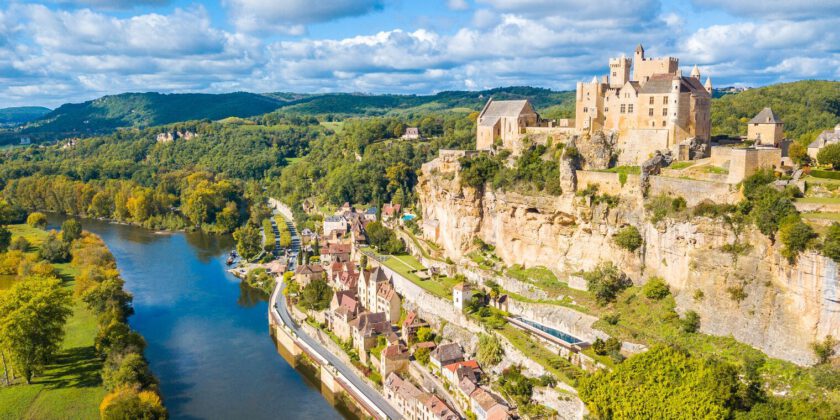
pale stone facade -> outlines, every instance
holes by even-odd
[[[502,147],[509,149],[514,149],[514,143],[522,137],[526,127],[539,125],[540,118],[528,100],[496,101],[491,98],[480,113],[477,122],[477,150],[484,150],[492,149],[497,139],[502,142]]]
[[[589,83],[578,82],[576,94],[576,115],[575,126],[578,132],[613,131],[619,134],[619,146],[628,157],[624,161],[629,164],[636,164],[648,158],[652,150],[669,149],[674,150],[682,142],[694,138],[706,143],[710,141],[711,123],[710,116],[711,94],[711,81],[707,79],[705,87],[700,81],[700,72],[696,67],[688,78],[680,74],[678,59],[673,57],[657,58],[646,58],[641,44],[637,49],[633,60],[624,57],[610,60],[610,74],[599,81],[596,77]],[[633,67],[633,79],[629,79],[631,63]]]
[[[784,124],[769,107],[764,109],[751,120],[748,123],[748,131],[747,140],[755,141],[755,145],[778,147],[783,139]]]

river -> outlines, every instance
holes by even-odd
[[[189,233],[157,233],[137,227],[113,224],[92,220],[81,220],[84,228],[101,236],[112,252],[128,289],[134,296],[134,313],[129,323],[143,335],[148,343],[146,354],[152,369],[160,380],[166,405],[173,419],[339,419],[344,416],[320,394],[320,385],[292,367],[279,354],[267,327],[267,296],[244,285],[225,270],[226,253],[233,246],[231,237]],[[56,228],[61,219],[51,216],[51,226]]]

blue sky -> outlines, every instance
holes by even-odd
[[[637,43],[643,43],[649,55],[676,55],[687,73],[695,63],[716,86],[737,85],[755,86],[797,79],[840,79],[840,0],[311,0],[0,0],[0,107],[26,105],[55,106],[128,91],[191,92],[254,91],[408,93],[426,94],[446,90],[472,90],[514,85],[530,85],[562,90],[574,88],[575,82],[605,73],[608,57],[632,53]]]

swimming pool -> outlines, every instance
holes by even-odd
[[[407,213],[403,215],[402,218],[405,221],[410,221],[416,218],[417,216],[413,214],[411,214]]]
[[[543,325],[536,322],[521,318],[518,318],[519,321],[539,330],[563,341],[570,344],[578,344],[584,341],[554,328]]]

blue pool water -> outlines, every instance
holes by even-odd
[[[416,215],[410,214],[404,214],[402,217],[402,218],[404,221],[408,221],[412,220],[416,218]]]
[[[520,318],[519,320],[524,323],[537,329],[553,336],[570,344],[576,344],[584,341],[554,328],[548,327],[533,321],[528,320]]]

